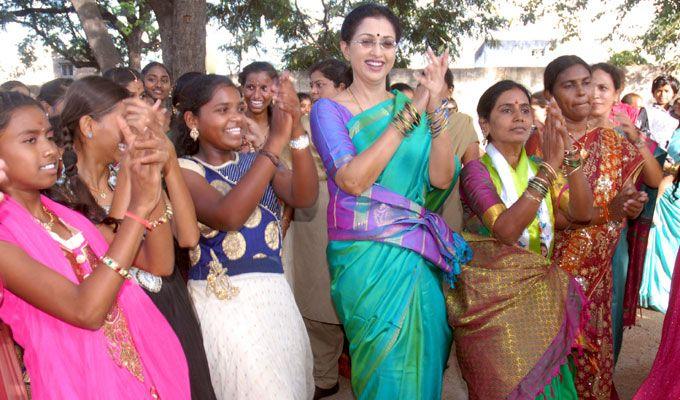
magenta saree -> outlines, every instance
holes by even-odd
[[[678,370],[680,370],[680,273],[675,273],[673,277],[668,310],[664,320],[660,345],[652,368],[648,376],[634,397],[634,400],[655,400],[680,399],[680,386],[678,382]],[[675,271],[680,271],[680,252],[675,262]]]
[[[116,302],[102,328],[91,330],[75,327],[36,308],[8,290],[4,290],[4,301],[0,307],[0,318],[11,327],[15,341],[25,349],[24,361],[31,380],[32,399],[36,400],[47,399],[128,399],[133,400],[159,398],[163,400],[190,398],[188,372],[185,358],[177,338],[165,319],[140,287],[131,281],[126,281],[121,288]],[[24,250],[28,255],[77,284],[79,280],[71,263],[59,246],[25,209],[7,195],[0,207],[0,240],[14,245]],[[43,205],[85,237],[89,256],[99,257],[105,254],[108,245],[96,227],[81,215],[44,197]],[[85,273],[90,271],[92,262],[84,262],[79,265]]]

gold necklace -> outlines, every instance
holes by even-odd
[[[106,199],[108,195],[105,190],[99,190],[92,186],[88,184],[86,184],[86,185],[91,192],[93,192],[103,200],[105,200]]]
[[[359,102],[355,95],[351,89],[351,87],[347,87],[347,89],[355,102],[358,106],[363,114],[364,110],[365,111],[364,109]]]
[[[46,230],[51,231],[54,224],[55,219],[54,214],[49,211],[44,205],[41,205],[43,212],[47,214],[49,217],[49,221],[45,222],[41,221],[39,218],[35,217],[36,221],[40,223]]]

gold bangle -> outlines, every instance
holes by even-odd
[[[111,258],[107,256],[103,256],[100,260],[103,264],[111,269],[125,279],[129,279],[131,276],[128,269],[122,268],[120,266],[116,261]]]
[[[168,222],[172,219],[173,215],[173,211],[171,203],[167,202],[166,205],[164,213],[157,219],[149,222],[149,229],[150,231],[154,229],[160,225]]]
[[[539,204],[542,202],[542,198],[539,197],[533,194],[529,191],[529,189],[528,187],[526,191],[525,189],[524,195],[526,195],[528,199],[535,201],[538,205]]]
[[[549,181],[553,181],[557,179],[558,175],[556,171],[550,164],[545,161],[542,161],[539,166],[539,170],[541,168],[545,169],[549,176]]]

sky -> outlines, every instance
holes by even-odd
[[[590,0],[589,8],[579,15],[581,35],[582,39],[559,45],[555,50],[541,56],[524,55],[516,60],[515,66],[545,65],[542,58],[576,53],[589,62],[606,61],[611,53],[635,47],[620,34],[612,41],[604,43],[600,40],[610,32],[616,20],[615,7],[624,0],[596,1]],[[0,82],[10,79],[19,79],[28,84],[38,85],[53,78],[52,64],[49,49],[39,47],[38,61],[28,70],[21,63],[17,48],[18,43],[28,32],[18,25],[8,25],[5,31],[1,31],[0,52],[4,59],[0,66]],[[556,17],[546,16],[532,25],[525,26],[520,21],[523,8],[510,2],[498,2],[499,11],[511,21],[510,27],[503,31],[493,33],[495,38],[501,40],[550,40],[558,38],[563,35]],[[237,67],[219,47],[229,38],[230,33],[211,24],[207,30],[207,57],[206,62],[209,72],[234,73]],[[653,16],[654,10],[651,0],[643,0],[623,22],[621,31],[631,36],[644,31],[646,22]],[[280,62],[282,44],[273,32],[266,32],[262,42],[270,44],[266,50],[250,51],[244,59],[244,65],[259,58],[271,61],[278,67],[282,66]],[[480,39],[464,38],[460,57],[451,63],[451,67],[466,68],[475,66],[474,54],[482,43]],[[315,0],[299,0],[300,7],[314,13],[321,13],[319,2]],[[417,56],[412,58],[410,67],[417,68],[424,66],[424,57]],[[597,22],[592,22],[592,16],[604,11],[603,15]],[[144,62],[156,59],[160,60],[160,54],[152,54]],[[339,26],[342,20],[332,21]],[[432,0],[419,0],[423,3]]]

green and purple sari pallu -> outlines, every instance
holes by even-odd
[[[403,141],[374,185],[359,196],[352,196],[339,189],[333,178],[340,168],[375,142],[408,100],[403,94],[396,92],[395,97],[354,116],[344,107],[328,99],[317,100],[311,114],[313,139],[328,173],[330,200],[327,213],[329,234],[327,253],[331,275],[331,294],[350,343],[350,353],[352,360],[352,387],[358,399],[437,399],[441,397],[443,371],[449,356],[452,334],[447,322],[444,296],[442,290],[442,274],[451,285],[464,262],[471,260],[471,250],[459,235],[451,231],[441,217],[429,211],[438,208],[451,191],[432,189],[429,180],[429,158],[431,139],[426,117]],[[461,163],[456,160],[456,178]]]

